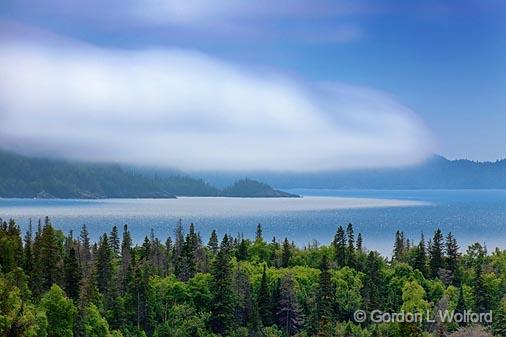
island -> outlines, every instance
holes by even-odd
[[[179,196],[216,197],[220,196],[233,197],[265,197],[274,198],[299,196],[278,190],[264,183],[250,179],[239,179],[233,185],[221,189],[214,186],[202,179],[192,177],[184,173],[176,172],[170,175],[161,176],[155,173],[127,167],[116,164],[103,164],[74,162],[55,159],[27,157],[9,152],[0,151],[0,198],[33,198],[48,199],[52,198],[71,199],[135,198],[175,198]]]

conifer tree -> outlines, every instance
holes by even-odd
[[[226,245],[223,246],[218,253],[212,269],[213,280],[212,278],[211,290],[213,298],[211,326],[214,332],[224,335],[233,327],[234,315],[234,308],[235,304],[232,286],[232,282],[229,261],[229,256],[227,250],[225,249]],[[225,234],[224,240],[228,238]]]
[[[459,251],[459,247],[455,238],[450,231],[447,236],[446,241],[446,267],[451,274],[451,280],[453,285],[460,285],[460,279],[459,260],[460,256]]]
[[[131,273],[131,267],[132,261],[131,248],[132,242],[128,228],[126,224],[124,226],[121,247],[121,273],[120,277],[121,287],[121,292],[124,293],[128,284],[127,275],[129,273]]]
[[[463,287],[464,286],[460,285],[459,290],[455,312],[461,314],[465,314],[463,313],[467,310],[464,297]],[[462,322],[461,325],[465,325],[465,322]]]
[[[269,326],[273,324],[272,315],[272,300],[269,288],[266,271],[266,267],[264,264],[263,271],[260,286],[257,299],[259,313],[261,318],[261,320],[264,326]]]
[[[364,282],[364,286],[362,292],[365,304],[365,309],[370,310],[378,310],[383,307],[381,304],[383,302],[381,290],[380,288],[382,283],[380,259],[375,252],[371,251],[368,255],[367,259],[365,277]]]
[[[263,240],[263,230],[261,224],[258,224],[256,228],[255,238],[255,242],[262,242]]]
[[[482,264],[478,262],[475,266],[474,271],[475,275],[474,276],[473,289],[475,304],[475,310],[479,313],[483,313],[489,310],[490,303],[489,298],[485,286],[483,277]]]
[[[112,251],[110,247],[108,238],[106,234],[103,234],[99,242],[95,264],[96,276],[96,283],[99,291],[103,294],[108,294],[109,288],[111,284],[112,278]]]
[[[109,241],[111,249],[114,255],[114,256],[118,256],[120,253],[120,243],[118,230],[117,226],[113,226],[109,237]]]
[[[337,266],[340,267],[344,267],[346,263],[346,238],[344,230],[342,226],[339,226],[336,232],[333,243],[334,248],[335,252]]]
[[[242,261],[247,260],[248,256],[248,244],[246,240],[242,239],[241,240],[239,246],[236,252],[236,257],[238,261]]]
[[[356,266],[355,265],[355,249],[354,232],[353,225],[349,222],[346,232],[347,240],[346,265],[352,267]]]
[[[64,288],[67,295],[72,301],[73,299],[76,304],[79,297],[79,287],[81,279],[81,273],[78,262],[77,257],[77,253],[75,248],[75,244],[71,233],[67,239],[64,260]]]
[[[405,258],[405,244],[404,233],[396,230],[394,246],[393,257],[392,256],[393,261],[402,262],[404,262]]]
[[[331,276],[329,270],[329,264],[327,256],[323,254],[322,259],[320,266],[320,272],[318,288],[317,299],[317,315],[319,318],[319,323],[320,329],[324,328],[334,317],[333,306],[334,308],[334,287],[332,283]]]
[[[84,275],[87,276],[90,274],[91,270],[90,271],[91,255],[91,247],[90,242],[89,233],[85,224],[82,227],[80,235],[80,247],[81,251],[79,252],[81,268]]]
[[[356,250],[359,252],[363,252],[363,243],[362,234],[360,233],[358,233],[356,245]]]
[[[282,249],[281,264],[281,268],[286,268],[289,266],[289,262],[292,254],[290,244],[287,238],[285,236],[285,239],[283,243]]]
[[[42,291],[48,291],[54,283],[62,285],[62,271],[61,267],[63,260],[63,247],[62,243],[59,239],[55,230],[52,226],[47,216],[39,239],[40,241],[40,254],[37,258],[36,263],[41,265],[43,271],[42,286]]]
[[[287,336],[291,336],[298,332],[304,321],[301,308],[297,297],[295,293],[295,282],[292,275],[288,274],[281,279],[280,296],[277,315],[279,327],[284,331]]]
[[[208,244],[208,246],[212,254],[215,255],[217,254],[219,247],[218,239],[217,235],[216,230],[213,229],[212,234],[211,232],[210,238]]]
[[[427,255],[426,250],[425,241],[423,233],[422,233],[420,242],[416,248],[416,254],[414,258],[414,263],[412,268],[417,269],[426,277],[428,276],[427,267]]]
[[[429,257],[430,257],[429,261],[430,271],[432,278],[437,278],[439,274],[439,270],[444,267],[443,252],[444,248],[443,247],[443,236],[441,230],[438,228],[435,232],[429,248]]]
[[[28,230],[25,235],[24,241],[23,258],[23,269],[25,273],[29,276],[30,280],[30,286],[33,287],[32,272],[33,274],[33,262],[34,258],[32,249],[33,249],[32,226],[32,221],[30,218]]]

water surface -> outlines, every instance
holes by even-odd
[[[418,240],[421,232],[430,237],[435,228],[440,227],[446,232],[452,231],[457,237],[462,247],[474,242],[486,242],[488,247],[506,247],[506,190],[421,190],[411,191],[338,190],[292,190],[305,196],[301,199],[209,198],[149,199],[62,200],[0,199],[0,218],[14,217],[25,229],[30,218],[35,219],[49,215],[55,226],[66,232],[71,230],[78,231],[83,224],[87,225],[93,239],[97,239],[100,234],[116,225],[128,224],[136,242],[140,242],[152,227],[159,237],[163,238],[172,233],[175,224],[179,218],[186,224],[193,222],[206,240],[213,227],[221,235],[227,232],[233,234],[242,233],[247,237],[253,237],[257,223],[263,224],[265,238],[269,240],[274,236],[281,239],[287,236],[298,244],[302,245],[314,240],[324,243],[330,242],[338,225],[345,225],[350,222],[363,234],[367,248],[380,250],[383,254],[390,254],[394,234],[397,229],[405,231],[407,235]]]

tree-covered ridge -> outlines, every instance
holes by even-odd
[[[22,235],[14,220],[0,224],[0,336],[244,336],[350,336],[363,337],[386,336],[506,336],[506,251],[497,249],[491,255],[481,244],[474,244],[462,255],[456,240],[451,233],[445,235],[438,229],[427,243],[423,237],[418,241],[408,240],[401,231],[396,233],[392,258],[387,259],[364,247],[362,235],[354,232],[354,226],[338,227],[330,245],[321,245],[315,242],[301,248],[296,246],[287,239],[266,241],[259,224],[254,240],[224,234],[221,241],[213,230],[207,245],[191,223],[186,231],[179,222],[174,233],[163,242],[151,232],[140,245],[133,245],[128,226],[124,226],[121,235],[117,227],[93,244],[85,225],[78,236],[57,231],[47,219]],[[359,323],[354,320],[354,311],[359,310],[393,312],[416,312],[446,309],[460,313],[470,310],[477,312],[495,311],[493,324],[471,325],[444,322],[398,323]]]
[[[223,195],[237,197],[275,197],[294,196],[287,193],[275,190],[269,186],[249,179],[239,181],[228,189],[222,191],[202,180],[179,174],[162,177],[157,175],[149,176],[144,174],[136,173],[134,169],[126,170],[118,165],[106,164],[88,164],[36,158],[31,158],[0,151],[0,197],[39,198],[170,198],[177,196],[218,196]]]
[[[264,183],[259,182],[254,180],[245,178],[238,180],[231,186],[224,189],[221,193],[222,196],[235,197],[300,197],[297,195],[278,190],[274,189],[270,186]]]

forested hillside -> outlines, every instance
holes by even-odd
[[[501,160],[494,162],[478,162],[466,160],[449,160],[441,156],[434,155],[418,165],[406,167],[349,170],[306,173],[291,173],[287,172],[279,173],[248,172],[247,176],[277,187],[286,189],[295,188],[342,189],[502,189],[506,188],[506,160]],[[235,174],[231,173],[207,173],[203,172],[199,175],[214,184],[220,186],[228,185],[232,181],[245,174],[244,172]]]
[[[176,196],[212,196],[251,197],[291,197],[295,195],[276,190],[269,186],[249,179],[238,180],[235,184],[223,191],[202,180],[179,173],[166,176],[160,176],[155,173],[148,175],[141,170],[123,168],[119,165],[107,164],[93,164],[69,162],[65,161],[25,157],[10,153],[0,151],[0,197],[9,198],[15,197],[20,198],[172,198]]]
[[[438,229],[430,240],[409,240],[399,231],[395,235],[392,259],[387,259],[365,248],[361,234],[354,233],[353,226],[338,227],[330,245],[313,244],[298,248],[286,238],[266,241],[259,224],[254,241],[224,234],[220,241],[215,230],[206,245],[193,225],[185,226],[179,223],[172,237],[160,239],[151,232],[141,245],[133,245],[128,226],[124,226],[121,235],[117,227],[102,235],[98,243],[91,242],[85,225],[79,235],[61,233],[47,219],[22,235],[14,220],[0,224],[0,336],[46,336],[50,337],[83,336],[117,337],[166,336],[282,336],[391,337],[441,336],[502,337],[506,335],[506,250],[496,250],[489,254],[481,244],[473,244],[461,255],[456,239],[449,233],[445,235]],[[355,315],[356,310],[389,312],[432,313],[442,310],[463,314],[469,311],[485,313],[493,309],[493,323],[475,324],[435,321],[373,323],[369,318],[363,322]]]

